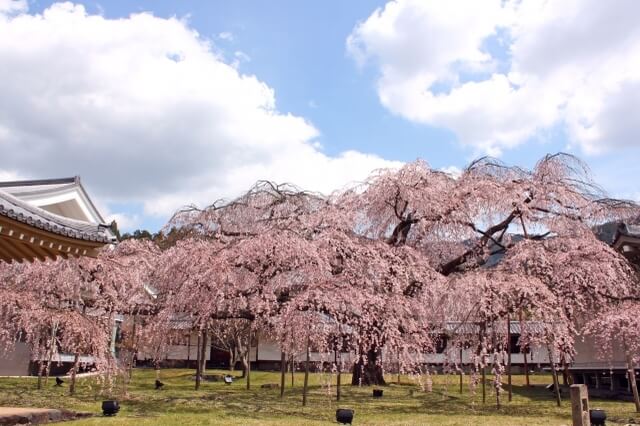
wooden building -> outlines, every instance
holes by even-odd
[[[0,262],[42,261],[50,259],[86,256],[95,256],[100,248],[115,242],[116,238],[92,202],[78,177],[56,179],[0,182]],[[28,375],[31,356],[29,349],[25,343],[17,342],[13,350],[0,355],[0,375]],[[72,361],[73,356],[65,354],[56,354],[52,361],[64,364]]]

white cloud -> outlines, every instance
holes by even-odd
[[[304,118],[277,110],[274,90],[255,76],[242,74],[218,54],[211,42],[202,38],[182,20],[163,19],[147,13],[135,14],[123,20],[88,14],[82,6],[64,3],[53,5],[41,14],[29,14],[14,7],[11,15],[0,13],[0,153],[0,170],[9,169],[27,177],[53,177],[79,174],[104,205],[137,202],[143,203],[146,214],[167,215],[180,206],[194,202],[202,205],[221,197],[233,196],[259,179],[274,179],[291,182],[310,189],[327,192],[351,180],[363,179],[372,169],[395,164],[372,155],[350,152],[332,158],[320,151],[316,143],[319,131]],[[140,218],[121,216],[131,224]]]
[[[27,10],[28,6],[26,0],[0,0],[0,15],[3,14],[9,15],[10,14],[23,12]]]
[[[446,166],[448,167],[443,167],[439,170],[449,175],[455,179],[459,178],[462,174],[462,170],[459,167],[455,166]]]
[[[234,37],[232,33],[230,32],[222,32],[218,34],[218,38],[224,40],[229,41],[233,41],[234,39]]]
[[[358,63],[374,62],[381,70],[377,88],[381,103],[392,112],[413,121],[452,129],[462,143],[493,155],[524,142],[557,124],[566,130],[571,144],[590,154],[603,152],[615,146],[640,145],[640,139],[636,138],[640,125],[628,111],[638,111],[640,90],[640,27],[637,23],[640,3],[633,0],[622,0],[613,4],[596,0],[541,1],[535,0],[509,1],[474,1],[396,0],[375,11],[367,20],[356,26],[347,40],[347,49]]]

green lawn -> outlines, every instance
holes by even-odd
[[[533,387],[523,387],[524,377],[514,375],[514,402],[507,403],[505,393],[503,407],[498,410],[495,406],[495,394],[488,392],[486,405],[482,405],[480,388],[475,396],[465,383],[463,395],[458,394],[458,377],[434,376],[433,393],[423,393],[409,378],[404,377],[401,385],[391,384],[385,387],[383,399],[371,399],[371,388],[343,387],[343,399],[338,405],[335,400],[335,386],[329,391],[320,385],[322,378],[321,374],[312,374],[309,404],[304,409],[301,404],[303,373],[296,373],[294,388],[288,374],[285,398],[281,400],[278,389],[261,389],[260,385],[266,383],[279,383],[279,373],[252,372],[252,390],[246,390],[245,380],[239,380],[229,386],[219,382],[204,383],[200,391],[195,391],[191,370],[172,369],[161,371],[161,379],[166,385],[164,390],[156,391],[153,386],[156,373],[152,370],[140,369],[135,371],[128,397],[120,397],[122,409],[118,416],[106,419],[99,415],[101,400],[95,380],[87,378],[80,381],[76,398],[67,396],[67,385],[63,388],[53,387],[53,381],[42,391],[35,390],[36,379],[0,379],[0,406],[33,406],[93,412],[97,416],[69,423],[75,425],[190,425],[213,424],[236,425],[322,425],[335,423],[335,411],[338,406],[355,409],[354,425],[571,425],[570,402],[565,400],[559,409],[544,385],[551,382],[550,376],[532,376]],[[630,403],[592,400],[591,407],[603,407],[611,418],[626,419],[634,418],[640,424],[640,415],[634,413],[634,406]],[[346,376],[342,381],[348,383],[350,378]]]

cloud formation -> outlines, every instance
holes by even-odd
[[[381,103],[392,112],[411,121],[451,129],[462,143],[480,152],[495,154],[523,143],[547,130],[560,129],[566,133],[570,144],[589,154],[598,154],[616,147],[640,145],[636,135],[640,129],[640,121],[633,119],[640,103],[640,27],[637,23],[640,3],[633,0],[622,0],[613,4],[596,0],[540,1],[536,0],[503,1],[499,0],[481,1],[393,0],[357,25],[347,40],[347,50],[361,64],[374,63],[380,71],[377,89]]]
[[[319,131],[305,118],[277,110],[274,90],[255,76],[242,74],[233,63],[227,63],[216,46],[193,30],[186,21],[174,18],[165,19],[141,12],[119,20],[88,14],[83,6],[70,3],[56,3],[41,14],[27,13],[26,2],[0,0],[0,153],[0,175],[28,177],[51,177],[80,174],[103,204],[142,202],[146,214],[167,215],[187,203],[206,204],[218,198],[236,195],[260,178],[291,182],[308,189],[328,192],[351,181],[363,179],[372,169],[396,165],[376,156],[357,152],[345,152],[334,157],[323,154],[316,141]]]

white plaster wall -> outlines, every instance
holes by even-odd
[[[22,342],[15,343],[14,349],[10,349],[0,355],[0,376],[25,376],[30,372],[28,371],[30,359],[30,351],[28,345]]]

